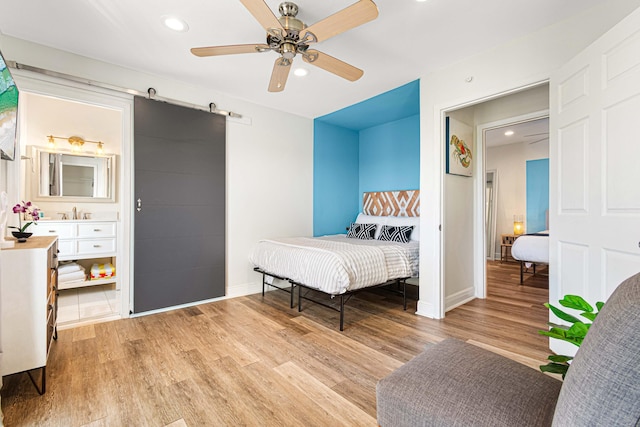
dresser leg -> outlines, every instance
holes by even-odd
[[[40,367],[41,371],[41,377],[40,386],[38,386],[38,385],[31,372],[32,371],[26,371],[31,381],[36,389],[40,395],[44,394],[46,390],[46,366]]]

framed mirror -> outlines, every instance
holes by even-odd
[[[48,201],[91,202],[115,202],[115,177],[116,155],[100,155],[89,153],[64,152],[51,150],[44,147],[32,147],[31,190],[31,198],[35,200]]]

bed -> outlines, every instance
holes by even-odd
[[[344,304],[357,292],[379,286],[395,285],[395,290],[403,294],[403,304],[406,311],[406,279],[419,276],[419,191],[410,191],[364,193],[363,211],[348,228],[346,234],[317,237],[293,237],[261,240],[255,246],[249,258],[256,272],[262,274],[263,295],[267,285],[290,293],[290,307],[294,308],[294,294],[297,289],[298,311],[302,311],[302,299],[309,300],[340,312],[340,331],[344,329]],[[317,291],[338,299],[339,308],[308,297],[308,290]],[[281,281],[285,281],[289,286],[280,286]]]
[[[517,238],[514,242],[511,251],[512,257],[520,262],[520,284],[523,284],[524,274],[532,267],[532,274],[536,276],[536,265],[541,264],[549,265],[549,232],[546,230],[538,233],[525,234]]]

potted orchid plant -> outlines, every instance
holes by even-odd
[[[16,204],[13,208],[14,213],[18,214],[19,220],[19,226],[10,226],[8,227],[18,229],[11,234],[20,242],[26,242],[26,239],[34,233],[29,233],[25,231],[31,224],[36,223],[39,219],[39,209],[33,205],[30,201],[25,202]],[[29,218],[29,219],[24,225],[22,224],[23,216]]]

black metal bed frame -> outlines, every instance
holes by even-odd
[[[292,280],[287,278],[266,272],[258,267],[254,267],[254,271],[262,274],[262,297],[265,293],[265,285],[290,293],[290,308],[294,308],[294,298],[295,288],[298,287],[298,312],[302,312],[302,299],[304,299],[339,312],[340,314],[340,331],[344,331],[344,306],[356,293],[374,288],[383,287],[395,284],[399,289],[395,290],[389,289],[390,291],[398,293],[403,296],[403,308],[406,312],[407,307],[406,292],[406,281],[409,277],[394,279],[380,284],[345,292],[342,294],[331,294],[323,291]],[[316,299],[310,298],[302,294],[302,288],[307,289],[307,294],[311,291],[319,292],[328,295],[332,298],[339,297],[339,308]],[[274,285],[266,282],[266,276],[288,281],[291,285],[290,289]]]
[[[520,283],[522,286],[523,282],[523,277],[525,273],[530,274],[535,277],[536,275],[536,264],[535,262],[519,260],[520,266]],[[532,264],[533,268],[533,272],[531,273],[527,271],[525,271],[524,263],[529,262]],[[537,264],[542,264],[547,265],[549,264],[539,263]],[[525,269],[528,270],[528,268]]]

